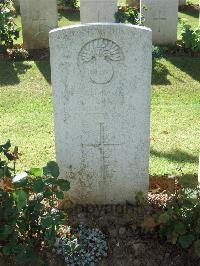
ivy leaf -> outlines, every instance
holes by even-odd
[[[138,204],[142,204],[144,201],[144,193],[142,192],[137,192],[136,197],[135,195],[135,199]]]
[[[58,187],[59,186],[62,191],[68,191],[70,188],[70,182],[64,179],[58,179],[57,182]]]
[[[33,185],[33,191],[37,193],[40,193],[44,191],[45,184],[44,181],[40,178],[36,180]]]
[[[64,195],[63,191],[58,191],[55,193],[57,198],[60,199],[64,199]]]
[[[15,201],[16,205],[19,210],[23,208],[26,204],[27,202],[28,196],[26,192],[22,190],[18,190],[14,192],[13,193],[13,197]]]
[[[43,175],[43,169],[41,168],[32,168],[29,170],[29,174],[34,176],[37,177],[42,177]]]
[[[182,248],[186,249],[190,246],[191,246],[193,242],[195,239],[194,235],[190,234],[188,234],[186,235],[180,236],[178,240],[178,242],[181,246]]]
[[[54,177],[58,177],[60,173],[59,170],[58,164],[56,162],[52,161],[51,161],[47,163],[47,166],[43,167],[43,171],[46,176],[50,175]]]
[[[200,258],[200,240],[197,240],[195,243],[195,251],[198,257],[199,256]]]

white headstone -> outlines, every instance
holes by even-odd
[[[57,159],[61,172],[61,176],[71,181],[71,189],[67,194],[72,202],[82,204],[90,203],[97,204],[123,203],[127,200],[133,202],[136,192],[141,191],[146,192],[148,188],[149,135],[151,71],[151,55],[152,51],[151,30],[143,27],[121,24],[96,23],[62,28],[50,32],[50,50],[55,122],[56,148]]]
[[[158,44],[173,44],[176,42],[177,38],[177,34],[178,12],[178,0],[141,0],[142,12],[143,15],[145,20],[144,25],[151,28],[152,30],[153,39],[153,43]]]
[[[48,48],[49,46],[49,31],[57,27],[58,20],[57,11],[57,7],[56,0],[20,0],[20,9],[22,21],[22,26],[23,40],[25,48],[29,49]]]
[[[85,23],[102,22],[115,22],[115,14],[117,11],[117,0],[81,0],[80,3],[80,17],[81,23]]]

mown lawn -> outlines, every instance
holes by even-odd
[[[151,144],[150,173],[153,175],[170,174],[179,174],[178,168],[181,167],[185,173],[197,173],[198,157],[200,149],[200,58],[172,57],[174,58],[163,59],[157,60],[154,64],[153,78],[152,82],[153,86],[151,112]],[[22,154],[19,168],[33,166],[41,166],[47,161],[55,158],[52,102],[50,82],[50,68],[48,62],[19,62],[15,63],[7,62],[0,62],[0,142],[3,142],[10,138],[14,145],[18,145]]]

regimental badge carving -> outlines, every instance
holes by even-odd
[[[84,45],[81,50],[79,54],[79,59],[78,59],[81,69],[85,69],[86,68],[89,75],[90,79],[93,83],[100,84],[104,84],[109,83],[112,79],[114,75],[114,66],[115,62],[124,60],[123,59],[123,54],[121,49],[116,43],[112,41],[107,39],[100,38],[91,41]]]

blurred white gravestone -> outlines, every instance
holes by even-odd
[[[71,189],[67,194],[71,202],[78,204],[100,204],[123,203],[127,200],[134,203],[135,193],[139,191],[147,192],[148,186],[148,178],[150,111],[151,60],[151,30],[143,27],[121,24],[96,23],[62,28],[50,32],[50,50],[54,108],[57,161],[60,167],[61,176],[71,181]]]
[[[158,44],[173,44],[176,42],[177,38],[177,34],[178,12],[178,0],[141,0],[142,13],[144,16],[144,25],[151,28],[152,29],[153,43]]]
[[[20,0],[20,9],[22,22],[22,26],[23,40],[25,48],[29,49],[33,49],[48,48],[49,46],[49,31],[57,27],[58,20],[56,0]]]
[[[80,3],[80,19],[81,23],[104,22],[115,22],[115,14],[117,11],[117,0],[81,0]]]

